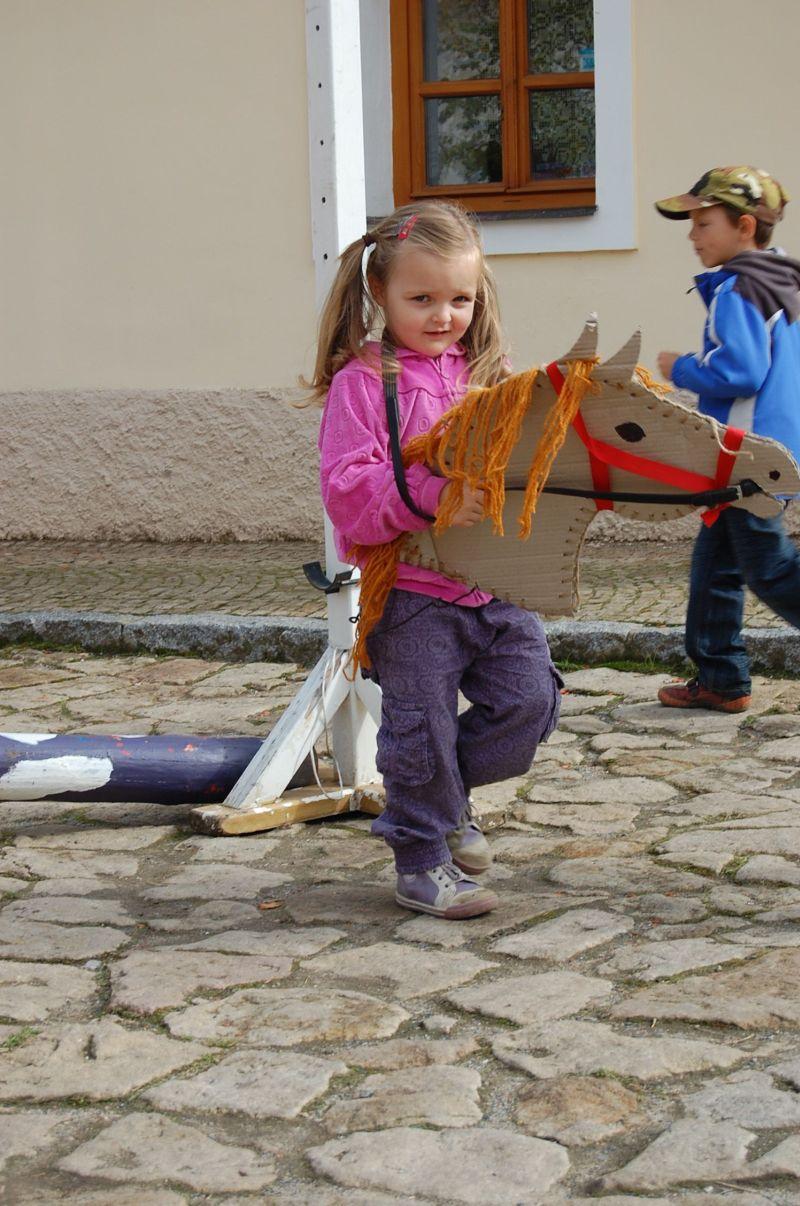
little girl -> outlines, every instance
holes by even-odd
[[[383,699],[377,762],[383,777],[387,807],[372,827],[393,849],[397,873],[396,900],[405,908],[454,920],[488,912],[499,904],[496,894],[473,879],[492,863],[489,845],[471,815],[469,792],[473,787],[523,774],[558,721],[561,681],[553,666],[539,617],[432,571],[402,563],[382,616],[366,643]],[[452,486],[421,463],[409,466],[399,489],[392,462],[379,342],[368,340],[380,310],[385,326],[383,350],[398,391],[400,444],[426,431],[473,386],[492,385],[508,374],[495,289],[475,224],[464,211],[448,203],[424,202],[398,209],[345,249],[323,312],[313,386],[315,397],[325,402],[320,434],[322,499],[336,531],[337,547],[343,559],[355,544],[379,545],[429,525]],[[452,523],[468,528],[483,519],[483,491],[467,487]],[[472,705],[458,716],[459,689]]]

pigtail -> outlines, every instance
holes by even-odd
[[[334,375],[353,358],[363,356],[363,345],[375,321],[375,305],[366,287],[362,265],[366,239],[360,238],[347,246],[340,256],[338,270],[324,305],[320,320],[316,361],[312,380],[300,382],[310,390],[310,400],[323,403]]]

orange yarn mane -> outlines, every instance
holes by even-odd
[[[670,382],[656,380],[645,366],[637,364],[635,370],[636,375],[641,385],[655,394],[658,398],[663,398],[675,391],[673,386]]]
[[[519,438],[523,419],[530,405],[539,368],[535,368],[492,386],[470,390],[462,401],[441,417],[429,432],[410,441],[403,450],[404,466],[425,463],[452,483],[445,500],[437,512],[433,530],[438,533],[450,526],[463,501],[465,485],[484,491],[484,517],[492,520],[494,534],[503,535],[503,508],[505,500],[505,471],[512,451]],[[549,473],[588,388],[595,388],[590,377],[597,358],[570,361],[563,388],[546,416],[541,437],[532,457],[519,523],[521,540],[530,535],[533,514]],[[388,595],[395,582],[406,533],[382,545],[355,545],[347,556],[361,567],[360,612],[353,654],[354,666],[370,667],[366,640],[383,613]]]

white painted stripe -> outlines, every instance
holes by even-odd
[[[42,734],[24,733],[10,733],[2,732],[0,736],[18,742],[31,745],[36,745],[45,741],[52,740],[59,734],[40,733]]]
[[[753,431],[754,413],[757,395],[746,398],[737,398],[732,404],[728,415],[727,424],[747,431]]]
[[[707,366],[711,358],[719,349],[721,345],[720,341],[717,335],[715,324],[715,314],[719,295],[715,293],[709,308],[708,317],[708,336],[715,345],[700,361],[702,366]]]
[[[754,426],[754,413],[757,400],[757,394],[746,398],[738,398],[732,403],[728,418],[728,424],[746,431],[752,431]],[[767,347],[767,354],[770,369],[772,364],[772,332],[783,311],[779,309],[765,322],[769,339]]]
[[[38,760],[21,760],[0,777],[0,800],[37,800],[69,791],[89,791],[102,787],[109,782],[114,769],[111,759],[68,755],[62,757]]]

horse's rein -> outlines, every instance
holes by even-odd
[[[764,491],[749,478],[734,486],[727,485],[745,434],[743,430],[731,426],[725,429],[714,478],[637,455],[591,437],[579,409],[571,425],[587,449],[594,489],[589,490],[567,487],[544,486],[543,493],[593,499],[598,510],[613,510],[613,502],[639,502],[653,504],[703,506],[710,508],[702,517],[707,527],[715,522],[721,510],[736,501]],[[683,492],[675,494],[665,494],[613,491],[610,487],[610,471],[612,467],[674,487]],[[557,363],[553,361],[544,368],[558,397],[566,380]],[[525,487],[507,483],[506,488],[513,490]]]
[[[636,492],[587,490],[568,487],[544,487],[542,492],[554,495],[584,498],[598,502],[612,502],[678,505],[688,505],[694,507],[711,507],[718,510],[725,506],[744,498],[763,493],[763,489],[750,479],[744,479],[740,484],[715,490],[673,494]],[[527,489],[525,484],[506,483],[506,491],[517,491]]]

